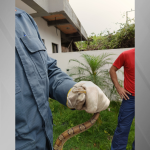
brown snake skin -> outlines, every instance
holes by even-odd
[[[90,120],[84,123],[78,125],[72,128],[69,128],[71,129],[65,131],[60,135],[59,136],[56,141],[54,146],[53,150],[63,150],[63,146],[66,141],[76,135],[85,131],[94,125],[94,124],[98,118],[99,117],[99,113],[95,113]]]

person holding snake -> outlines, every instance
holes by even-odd
[[[49,105],[48,99],[50,97],[58,101],[62,104],[69,107],[71,109],[84,110],[88,113],[98,113],[103,110],[107,109],[110,103],[109,99],[108,99],[100,88],[91,82],[87,81],[82,81],[78,83],[74,82],[70,77],[59,68],[57,66],[57,61],[54,59],[48,56],[45,46],[40,36],[37,25],[31,16],[24,11],[16,8],[15,13],[15,72],[15,91],[16,109],[15,113],[16,123],[15,132],[16,146],[16,150],[53,150],[53,123],[52,114]],[[74,128],[66,133],[71,135],[76,134],[80,131],[91,126],[95,122],[94,118],[88,122],[84,124],[80,125],[80,128]],[[57,142],[54,149],[59,149],[63,148],[57,145],[58,141]],[[59,137],[60,141],[64,139],[63,134]],[[97,118],[98,114],[94,117]]]

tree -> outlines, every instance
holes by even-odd
[[[79,50],[85,50],[83,51],[94,50],[100,50],[109,49],[126,48],[135,47],[135,20],[133,19],[128,19],[128,22],[126,23],[115,23],[120,25],[120,29],[111,33],[111,32],[107,30],[104,34],[104,31],[97,35],[93,33],[87,39],[87,41],[84,41],[76,42],[76,44]]]
[[[111,98],[112,101],[114,93],[116,96],[116,90],[114,87],[109,74],[109,70],[107,69],[106,68],[107,65],[112,64],[110,56],[115,54],[102,53],[104,54],[96,56],[95,55],[81,54],[81,57],[84,59],[85,63],[83,63],[76,59],[70,59],[69,62],[75,62],[79,65],[75,66],[74,66],[70,69],[68,74],[77,82],[82,81],[91,81],[101,88],[108,97]]]

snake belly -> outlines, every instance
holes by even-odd
[[[63,148],[64,143],[69,139],[76,135],[81,133],[85,131],[94,125],[94,124],[98,118],[99,117],[99,113],[95,113],[89,121],[83,123],[76,126],[65,131],[61,134],[59,136],[57,139],[53,148],[53,150],[62,150]]]

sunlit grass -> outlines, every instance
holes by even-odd
[[[120,104],[119,102],[113,102],[115,101],[111,102],[109,107],[111,111],[106,110],[101,112],[98,120],[93,127],[92,127],[88,130],[68,140],[65,144],[63,150],[110,150],[112,138],[117,124],[118,115]],[[53,135],[54,143],[60,134],[66,130],[81,123],[85,122],[91,118],[92,114],[89,114],[84,111],[72,110],[69,109],[56,101],[52,100],[50,100],[50,107],[52,111],[53,117],[53,121],[55,125],[53,127],[53,131],[54,131]],[[135,136],[134,129],[135,129],[134,124],[134,120],[131,127],[131,129],[128,140],[127,150],[131,150],[133,139],[134,141],[134,134]]]

